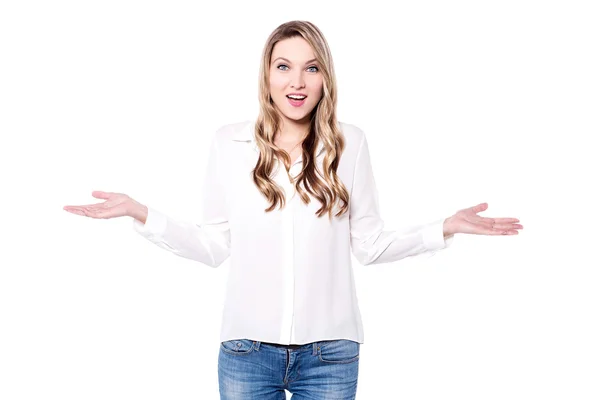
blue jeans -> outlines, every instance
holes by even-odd
[[[345,339],[321,341],[303,345],[296,349],[283,348],[260,342],[246,339],[238,339],[221,342],[218,363],[219,392],[221,400],[286,400],[285,389],[292,393],[293,400],[323,400],[327,399],[354,400],[356,395],[359,366],[360,343]]]

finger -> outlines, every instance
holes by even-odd
[[[97,198],[104,199],[108,199],[115,193],[110,192],[98,191],[93,191],[92,194],[92,196]]]
[[[486,220],[490,220],[493,222],[497,224],[513,223],[517,223],[521,221],[517,218],[494,218],[478,217]]]
[[[75,207],[68,207],[70,208],[65,208],[65,210],[74,214],[85,216],[92,217],[94,216],[95,212],[85,208]]]
[[[500,230],[507,230],[522,229],[523,227],[522,225],[518,224],[493,224],[492,227],[493,229]]]
[[[69,208],[65,208],[64,207],[65,211],[78,215],[82,215],[85,216],[85,214],[82,210]]]
[[[81,207],[79,206],[64,206],[63,208],[64,210],[72,212],[73,211],[81,211]]]
[[[488,208],[488,204],[484,202],[485,203],[481,203],[469,209],[475,213],[478,213],[484,211]]]
[[[504,231],[500,231],[496,233],[494,234],[496,235],[518,235],[519,232],[516,230],[502,230]]]
[[[523,226],[514,222],[520,220],[513,218],[489,218],[477,217],[476,220],[476,224],[484,226],[485,228],[492,229],[494,228],[499,229],[522,229]]]
[[[476,232],[476,233],[480,234],[489,235],[516,235],[519,233],[518,230],[514,229],[497,229],[493,228],[495,229],[481,229]]]
[[[63,207],[66,211],[70,211],[89,212],[93,212],[100,209],[100,208],[93,205],[89,206],[67,206]]]
[[[469,207],[459,210],[459,212],[458,213],[466,215],[475,215],[480,212],[484,211],[488,208],[488,204],[486,203],[481,203],[475,206]]]
[[[511,224],[514,224],[520,221],[516,218],[489,218],[477,216],[471,216],[471,218],[475,223],[483,225],[492,228],[496,226]]]
[[[87,216],[93,218],[105,218],[110,216],[111,211],[104,209],[96,207],[68,207],[64,210],[79,215]]]
[[[93,207],[102,206],[106,204],[107,203],[95,203],[91,204],[78,205],[64,206],[67,207],[87,207],[85,208]]]

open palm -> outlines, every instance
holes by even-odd
[[[476,215],[480,212],[485,211],[488,207],[488,203],[481,203],[477,205],[460,210],[455,214],[446,220],[444,229],[448,234],[461,233],[487,235],[513,235],[518,234],[518,229],[523,229],[522,225],[518,224],[519,219],[515,218],[489,218]]]
[[[127,194],[98,191],[93,191],[92,196],[97,198],[107,200],[101,203],[85,205],[71,206],[64,206],[63,209],[72,213],[93,218],[105,219],[125,216],[129,215],[130,208],[133,200]]]

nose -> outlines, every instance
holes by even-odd
[[[304,77],[303,76],[303,72],[301,71],[293,76],[291,79],[291,87],[294,88],[303,88],[305,85]]]

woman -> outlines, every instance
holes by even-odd
[[[354,399],[356,395],[360,346],[364,340],[361,316],[357,302],[350,253],[363,265],[391,262],[426,252],[434,252],[447,247],[456,233],[495,235],[517,234],[522,227],[515,218],[486,218],[476,215],[488,208],[486,203],[461,210],[451,217],[401,231],[384,231],[378,208],[378,198],[365,134],[356,126],[336,121],[337,87],[330,50],[320,30],[309,21],[291,21],[280,26],[269,36],[263,51],[259,87],[260,112],[257,120],[225,125],[213,136],[204,183],[201,224],[178,221],[121,193],[92,192],[93,196],[106,202],[85,206],[65,206],[66,211],[94,218],[133,217],[134,229],[161,248],[215,268],[231,257],[231,266],[223,315],[219,360],[219,386],[222,399],[286,399],[284,388],[301,398],[323,398],[334,393],[337,398]]]

